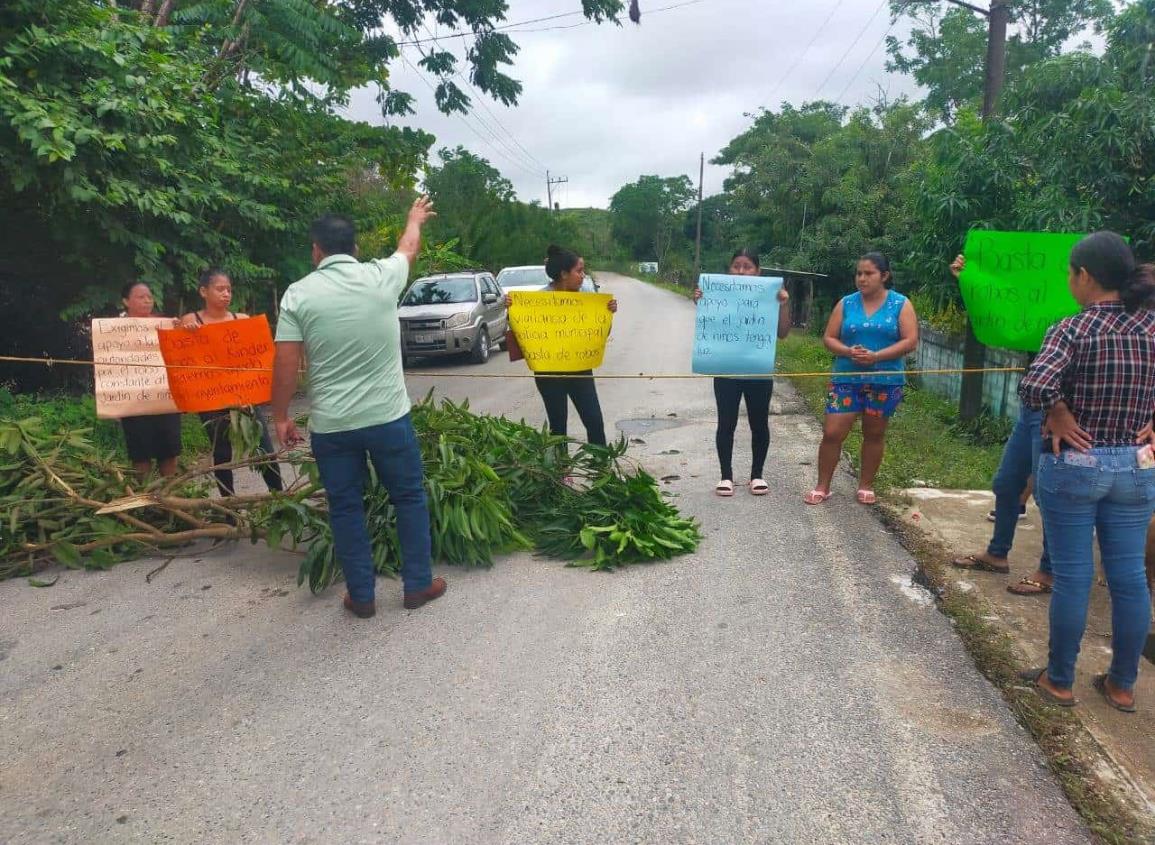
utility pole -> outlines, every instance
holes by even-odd
[[[555,213],[555,210],[552,198],[552,188],[554,185],[568,183],[568,177],[551,178],[548,169],[547,171],[547,200],[549,204],[549,209],[551,213]]]
[[[984,123],[989,122],[995,113],[1005,76],[1007,31],[1010,15],[1009,0],[990,0],[989,9],[983,9],[962,0],[947,0],[952,3],[986,17],[988,21],[988,36],[982,116]],[[959,409],[960,418],[964,420],[974,419],[981,413],[983,402],[983,372],[963,373]],[[980,370],[986,365],[985,348],[976,337],[968,319],[964,344],[963,367],[968,370]]]
[[[704,151],[700,156],[700,173],[698,189],[697,221],[696,228],[695,260],[692,280],[694,285],[697,286],[701,270],[701,254],[702,220],[703,211],[702,207],[703,197],[704,167]]]

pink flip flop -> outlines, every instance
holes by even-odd
[[[865,505],[871,505],[876,504],[877,500],[874,492],[870,490],[861,489],[857,491],[856,498],[859,503]]]
[[[769,486],[763,479],[757,478],[759,479],[752,479],[749,483],[749,489],[751,494],[755,496],[763,496],[769,494]]]
[[[834,495],[829,492],[824,493],[816,489],[814,489],[804,495],[803,499],[806,504],[813,505],[823,504]]]
[[[732,481],[722,480],[716,485],[715,490],[716,495],[720,497],[732,497],[734,494],[734,486]]]

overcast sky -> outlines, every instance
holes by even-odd
[[[914,90],[910,79],[886,73],[884,37],[892,25],[884,0],[641,0],[642,24],[572,26],[584,20],[580,15],[510,31],[521,48],[510,74],[525,86],[518,106],[509,109],[487,98],[484,107],[475,103],[469,117],[439,114],[426,80],[400,60],[392,66],[393,87],[415,95],[417,114],[394,122],[421,128],[437,136],[436,149],[460,144],[490,160],[513,183],[522,201],[545,200],[545,171],[570,179],[554,195],[563,207],[607,206],[614,191],[642,174],[689,175],[696,180],[699,152],[710,158],[752,122],[747,115],[766,105],[823,98],[851,105],[874,100],[880,86],[892,97]],[[510,0],[509,22],[517,22],[580,10],[580,0]],[[358,92],[347,116],[377,124],[383,122],[371,92]],[[725,170],[707,164],[705,194],[720,192]],[[463,56],[465,39],[447,38],[440,43]],[[420,57],[416,47],[406,47],[405,55],[414,66]],[[899,21],[892,33],[904,37],[907,24]]]

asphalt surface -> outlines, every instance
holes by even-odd
[[[947,621],[910,579],[914,562],[853,495],[853,479],[839,476],[834,500],[815,508],[800,501],[813,482],[817,429],[782,379],[777,385],[766,498],[751,498],[742,487],[750,440],[740,427],[735,461],[740,491],[731,501],[714,498],[713,399],[709,381],[601,381],[599,387],[608,427],[621,424],[636,441],[633,450],[708,535],[697,555],[602,576],[519,554],[486,571],[447,570],[448,596],[413,613],[402,610],[396,582],[380,581],[378,616],[362,622],[341,611],[339,587],[316,598],[294,586],[298,557],[247,545],[178,560],[147,584],[154,560],[122,565],[107,573],[64,572],[56,587],[36,590],[20,580],[0,584],[0,837],[4,842],[535,843],[1069,843],[1093,841],[1051,777],[1036,746],[974,667]],[[694,307],[687,301],[628,279],[606,276],[621,305],[603,373],[688,372]],[[526,371],[500,355],[483,368],[454,363],[429,367],[446,378],[412,377],[414,397],[434,387],[481,410],[539,422],[545,417],[531,381],[464,380],[458,375]]]

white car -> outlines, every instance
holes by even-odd
[[[497,283],[504,293],[515,291],[539,291],[551,283],[542,265],[530,265],[504,268],[497,276]],[[600,287],[591,276],[585,275],[580,292],[597,292]]]

